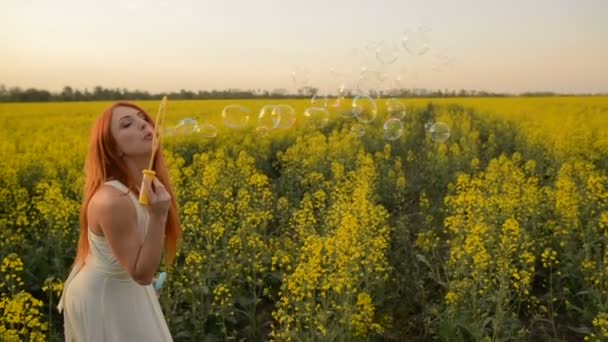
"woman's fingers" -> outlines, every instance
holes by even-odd
[[[171,197],[167,190],[161,182],[156,178],[154,180],[155,190],[156,190],[155,194],[159,199],[164,200]]]
[[[164,186],[155,176],[154,181],[154,183],[155,187],[162,188],[164,188]]]

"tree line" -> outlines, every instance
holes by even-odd
[[[172,99],[199,99],[245,99],[268,98],[309,98],[319,93],[318,88],[308,86],[297,89],[295,93],[283,88],[279,88],[271,90],[255,89],[245,90],[234,88],[219,90],[202,90],[194,91],[182,89],[178,92],[151,93],[147,91],[137,90],[131,90],[123,88],[106,88],[102,86],[96,86],[92,89],[85,88],[84,90],[76,89],[70,86],[66,86],[59,92],[53,92],[43,89],[32,88],[10,87],[0,84],[0,102],[54,102],[77,101],[102,101],[125,100],[157,100],[166,96]],[[563,96],[572,94],[562,94],[548,91],[530,92],[515,94],[462,89],[458,90],[442,89],[432,90],[421,88],[413,88],[407,89],[403,88],[377,92],[371,95],[398,97],[496,97],[519,96]],[[353,92],[347,90],[343,95],[349,97],[354,96]],[[575,94],[579,96],[590,95],[608,95],[606,94]]]

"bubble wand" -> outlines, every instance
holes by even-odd
[[[149,166],[148,168],[143,170],[143,178],[139,196],[139,203],[143,205],[149,205],[147,190],[144,184],[145,180],[148,180],[152,183],[156,174],[156,173],[153,169],[153,165],[156,152],[160,145],[160,134],[159,127],[164,125],[164,121],[166,112],[166,106],[167,98],[168,97],[164,96],[161,101],[158,111],[153,134],[152,147],[152,151]]]

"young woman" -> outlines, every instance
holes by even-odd
[[[151,182],[143,182],[142,170],[148,168],[152,149],[154,123],[148,114],[138,106],[128,103],[119,102],[112,105],[100,115],[93,128],[85,166],[86,183],[80,217],[80,233],[75,260],[58,306],[59,312],[63,312],[66,341],[173,341],[152,284],[164,250],[165,261],[167,268],[172,264],[181,235],[175,196],[170,184],[167,168],[161,152],[156,153],[153,165],[157,177]],[[137,202],[141,183],[146,187],[150,204],[143,206]]]

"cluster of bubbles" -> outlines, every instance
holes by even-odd
[[[352,118],[357,121],[351,126],[351,133],[359,137],[364,137],[366,130],[366,126],[375,122],[378,116],[378,102],[369,96],[361,95],[353,99],[350,108],[346,107],[345,98],[330,99],[326,97],[316,96],[311,99],[311,106],[305,109],[302,115],[306,124],[318,128],[326,127],[330,120],[330,111],[344,118]],[[254,121],[256,133],[263,137],[268,135],[273,130],[284,130],[293,127],[297,118],[296,110],[288,104],[281,104],[275,105],[269,104],[262,106],[257,115],[257,125]],[[384,139],[391,141],[399,139],[404,133],[404,121],[407,117],[406,106],[398,100],[393,98],[385,100],[386,118],[382,126]],[[218,129],[210,123],[199,124],[197,120],[190,118],[184,118],[172,127],[165,128],[162,133],[165,137],[196,135],[206,138],[215,138],[218,133]],[[248,107],[236,104],[231,104],[223,108],[221,116],[224,127],[235,130],[245,129],[250,123],[253,114]],[[426,122],[425,127],[433,141],[440,142],[446,142],[450,135],[450,130],[448,125],[442,122]]]
[[[383,125],[383,135],[386,140],[393,141],[398,139],[403,135],[404,129],[403,123],[407,116],[406,108],[404,104],[396,99],[390,99],[386,100],[386,119]],[[369,124],[376,119],[378,112],[377,102],[372,98],[368,96],[356,96],[352,103],[354,117],[358,120],[358,123],[353,124],[350,131],[355,135],[361,137],[365,135],[365,129],[364,125]],[[450,135],[450,130],[448,124],[441,122],[426,122],[425,129],[429,133],[432,140],[436,142],[443,142],[447,141]]]
[[[388,90],[401,88],[404,76],[403,72],[392,73],[388,70],[397,65],[397,61],[406,53],[415,57],[426,55],[431,49],[428,37],[429,28],[419,27],[415,29],[406,29],[399,39],[368,42],[359,54],[370,64],[369,58],[373,57],[373,62],[369,68],[365,65],[355,69],[354,77],[347,77],[347,73],[337,71],[331,67],[328,74],[335,86],[331,91],[314,91],[309,105],[302,114],[306,124],[318,128],[326,126],[333,114],[337,117],[354,120],[351,126],[351,133],[359,137],[365,136],[366,127],[377,122],[379,110],[386,113],[382,126],[384,139],[394,142],[404,134],[404,123],[408,116],[405,105],[397,99],[390,98],[383,102],[384,108],[379,108],[382,95],[390,95]],[[270,104],[262,106],[257,115],[248,108],[237,104],[232,104],[225,107],[221,113],[222,124],[229,129],[240,130],[252,125],[259,136],[268,136],[272,130],[290,129],[296,122],[297,112],[292,106],[285,104]],[[165,136],[197,134],[206,138],[215,138],[219,130],[210,123],[199,124],[195,119],[185,118],[173,127],[165,129]],[[314,89],[311,85],[311,71],[303,66],[295,66],[290,75],[294,85],[299,89]],[[425,129],[433,141],[446,142],[450,135],[449,126],[442,122],[430,122],[425,124]],[[436,60],[433,70],[450,70],[452,61],[444,51],[435,55]]]
[[[293,68],[290,75],[294,85],[297,89],[314,88],[313,75],[323,78],[325,84],[331,83],[329,90],[323,89],[323,93],[334,93],[338,90],[338,96],[342,96],[345,91],[357,95],[366,95],[376,98],[380,98],[383,92],[384,97],[395,97],[390,93],[397,93],[405,86],[404,82],[413,82],[418,80],[418,71],[425,69],[424,65],[428,64],[429,69],[438,72],[445,72],[453,69],[454,62],[445,49],[431,48],[429,36],[430,29],[423,26],[411,29],[405,29],[398,39],[393,38],[381,40],[367,41],[363,47],[352,50],[342,64],[339,71],[332,67],[326,72],[319,70],[311,70],[305,66],[299,65]]]

